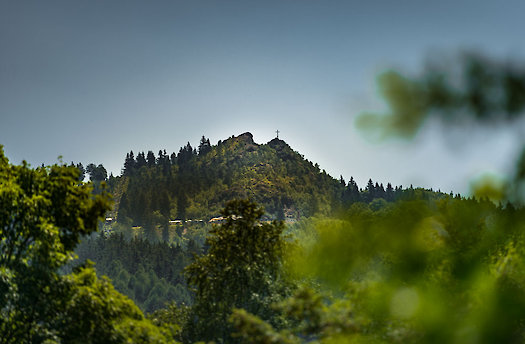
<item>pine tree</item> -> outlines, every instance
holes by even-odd
[[[159,150],[159,157],[157,160],[157,165],[161,167],[162,167],[162,172],[167,175],[170,170],[171,163],[170,162],[170,158],[165,149],[163,151]]]
[[[138,170],[143,167],[148,165],[145,157],[145,153],[144,152],[140,152],[137,156],[136,161],[136,169]]]
[[[126,154],[126,158],[124,164],[123,175],[128,176],[130,176],[134,174],[136,166],[136,162],[135,160],[133,151],[129,151],[131,152]]]
[[[344,203],[348,205],[353,203],[358,202],[361,200],[359,189],[359,188],[353,177],[351,177],[345,190],[344,196],[343,199]]]
[[[211,145],[209,139],[206,139],[204,135],[203,135],[200,142],[198,149],[198,154],[200,155],[204,155],[208,153],[211,149]]]
[[[165,157],[163,151],[161,150],[159,150],[158,154],[158,158],[156,159],[157,165],[162,166],[164,162]]]
[[[154,154],[151,150],[149,151],[148,151],[146,159],[147,161],[147,166],[151,168],[156,166],[156,159]]]
[[[373,182],[370,178],[365,189],[365,199],[368,203],[372,201],[375,197],[375,187]]]
[[[386,197],[386,192],[382,183],[379,186],[377,182],[376,182],[375,186],[376,192],[376,198],[381,198],[385,199]]]
[[[191,160],[196,152],[192,147],[190,143],[188,142],[186,146],[181,148],[178,155],[177,156],[177,161],[180,167],[181,166],[185,164]]]
[[[394,201],[394,189],[392,187],[391,183],[388,183],[387,186],[386,191],[385,193],[386,197],[385,199],[390,202]]]

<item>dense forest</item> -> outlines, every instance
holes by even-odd
[[[517,160],[514,177],[503,186],[489,181],[474,186],[472,197],[418,188],[384,185],[370,180],[363,189],[352,180],[334,179],[277,138],[259,146],[248,132],[213,145],[203,136],[197,149],[188,144],[177,153],[127,153],[121,177],[109,175],[102,164],[59,164],[37,167],[10,164],[0,147],[0,343],[347,343],[522,343],[525,338],[525,237],[525,210],[522,206],[525,175],[525,153]],[[359,125],[391,135],[413,136],[427,116],[441,114],[447,119],[469,113],[468,121],[511,121],[525,110],[525,73],[469,55],[463,64],[466,89],[453,89],[443,70],[436,79],[435,69],[419,78],[409,78],[389,71],[378,80],[391,111],[388,115],[363,114]]]
[[[170,219],[210,219],[217,216],[227,200],[238,198],[250,198],[263,205],[270,217],[284,219],[285,212],[292,217],[310,216],[320,211],[326,213],[336,204],[344,190],[338,182],[293,150],[283,140],[275,139],[264,145],[257,145],[249,132],[220,142],[213,147],[203,135],[197,150],[189,143],[177,153],[169,156],[160,150],[158,157],[151,150],[146,154],[139,152],[135,160],[133,152],[128,153],[124,164],[123,175],[117,184],[120,198],[116,211],[119,222],[129,221],[134,225],[147,225]]]
[[[263,145],[256,145],[250,132],[218,142],[214,147],[203,135],[197,150],[189,144],[180,148],[179,153],[168,155],[165,150],[160,150],[157,156],[151,151],[138,153],[136,159],[133,150],[126,155],[122,176],[117,178],[109,178],[110,192],[115,195],[117,203],[114,213],[120,223],[141,226],[163,225],[171,219],[210,219],[218,215],[227,200],[238,198],[250,198],[265,208],[268,219],[298,219],[318,214],[329,215],[355,202],[369,203],[378,198],[390,202],[406,197],[412,197],[413,187],[405,190],[400,186],[393,187],[390,183],[384,185],[370,180],[364,188],[360,188],[351,176],[347,184],[342,176],[337,180],[330,176],[316,164],[304,159],[300,153],[296,152],[284,141],[276,138]],[[88,172],[92,180],[97,180],[92,173]],[[427,196],[434,197],[431,191]]]
[[[393,202],[410,199],[433,200],[452,197],[446,194],[420,188],[385,185],[369,180],[365,188],[360,188],[351,176],[347,184],[342,176],[337,180],[290,148],[283,140],[275,139],[264,145],[255,144],[249,132],[220,142],[213,147],[203,135],[197,150],[189,143],[171,156],[161,150],[157,157],[152,151],[139,153],[136,159],[132,151],[126,155],[122,176],[100,178],[103,166],[91,164],[86,173],[96,185],[105,179],[112,193],[120,196],[120,202],[107,214],[117,219],[103,226],[103,236],[93,236],[83,241],[76,250],[80,262],[90,259],[96,263],[98,273],[110,277],[116,289],[129,297],[144,311],[151,312],[161,308],[167,302],[188,305],[193,304],[193,298],[182,274],[194,255],[206,252],[205,238],[212,228],[211,218],[220,219],[220,209],[229,199],[246,198],[254,200],[264,208],[263,220],[286,220],[289,233],[297,233],[297,227],[315,217],[342,216],[350,206],[357,203],[376,211]],[[81,164],[71,165],[79,168]]]

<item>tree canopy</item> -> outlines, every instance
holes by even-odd
[[[186,272],[189,284],[193,286],[196,293],[192,321],[189,325],[198,336],[198,340],[215,340],[223,342],[232,342],[230,325],[227,320],[234,308],[241,308],[270,321],[273,312],[270,305],[286,295],[281,268],[284,248],[286,244],[282,235],[284,228],[283,222],[275,221],[271,223],[260,222],[264,210],[249,200],[234,200],[227,203],[221,214],[226,218],[225,223],[214,228],[207,240],[209,247],[208,252],[186,268]]]
[[[31,169],[25,161],[21,166],[11,165],[0,148],[0,343],[103,343],[150,342],[161,343],[168,342],[161,330],[145,320],[141,311],[126,297],[116,292],[107,279],[97,280],[93,268],[88,264],[78,268],[70,275],[59,274],[59,270],[74,257],[73,251],[82,237],[96,231],[99,221],[110,208],[110,196],[103,191],[97,195],[92,194],[92,185],[79,182],[79,169],[73,166],[56,165]]]

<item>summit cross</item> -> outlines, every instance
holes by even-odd
[[[277,130],[276,129],[277,139],[279,138],[279,132],[281,131]]]

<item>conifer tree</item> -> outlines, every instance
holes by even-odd
[[[394,201],[394,189],[392,187],[391,183],[388,183],[387,186],[385,193],[386,198],[385,199],[390,202]]]
[[[359,188],[353,177],[351,177],[345,190],[344,202],[347,204],[351,204],[360,201],[360,195]]]
[[[156,159],[154,154],[151,150],[149,151],[148,151],[146,159],[147,159],[147,166],[151,168],[151,167],[155,167],[156,163]]]
[[[371,202],[375,197],[375,187],[373,182],[370,178],[365,189],[365,198],[366,202]]]
[[[159,166],[163,165],[165,156],[164,155],[163,151],[161,150],[159,150],[158,154],[158,158],[156,159],[157,163],[158,166],[159,164]]]
[[[171,164],[170,163],[170,157],[167,153],[165,149],[163,151],[164,160],[164,164],[167,165]]]
[[[211,145],[209,139],[206,139],[204,135],[203,135],[200,141],[200,143],[198,149],[198,154],[200,155],[204,155],[208,153],[211,149]]]
[[[123,175],[130,176],[134,174],[134,171],[136,166],[136,162],[135,160],[133,151],[129,151],[131,152],[126,154],[126,158],[124,164]]]
[[[145,157],[145,153],[143,152],[139,152],[136,159],[136,166],[137,170],[145,166],[147,166],[147,162]]]
[[[376,182],[375,186],[376,192],[376,198],[381,198],[385,199],[386,197],[386,192],[382,183],[380,185]]]
[[[193,148],[189,142],[188,142],[186,146],[181,148],[178,155],[177,156],[177,160],[178,164],[182,166],[183,165],[185,164],[193,158],[194,154],[194,152],[196,156],[196,152]]]

